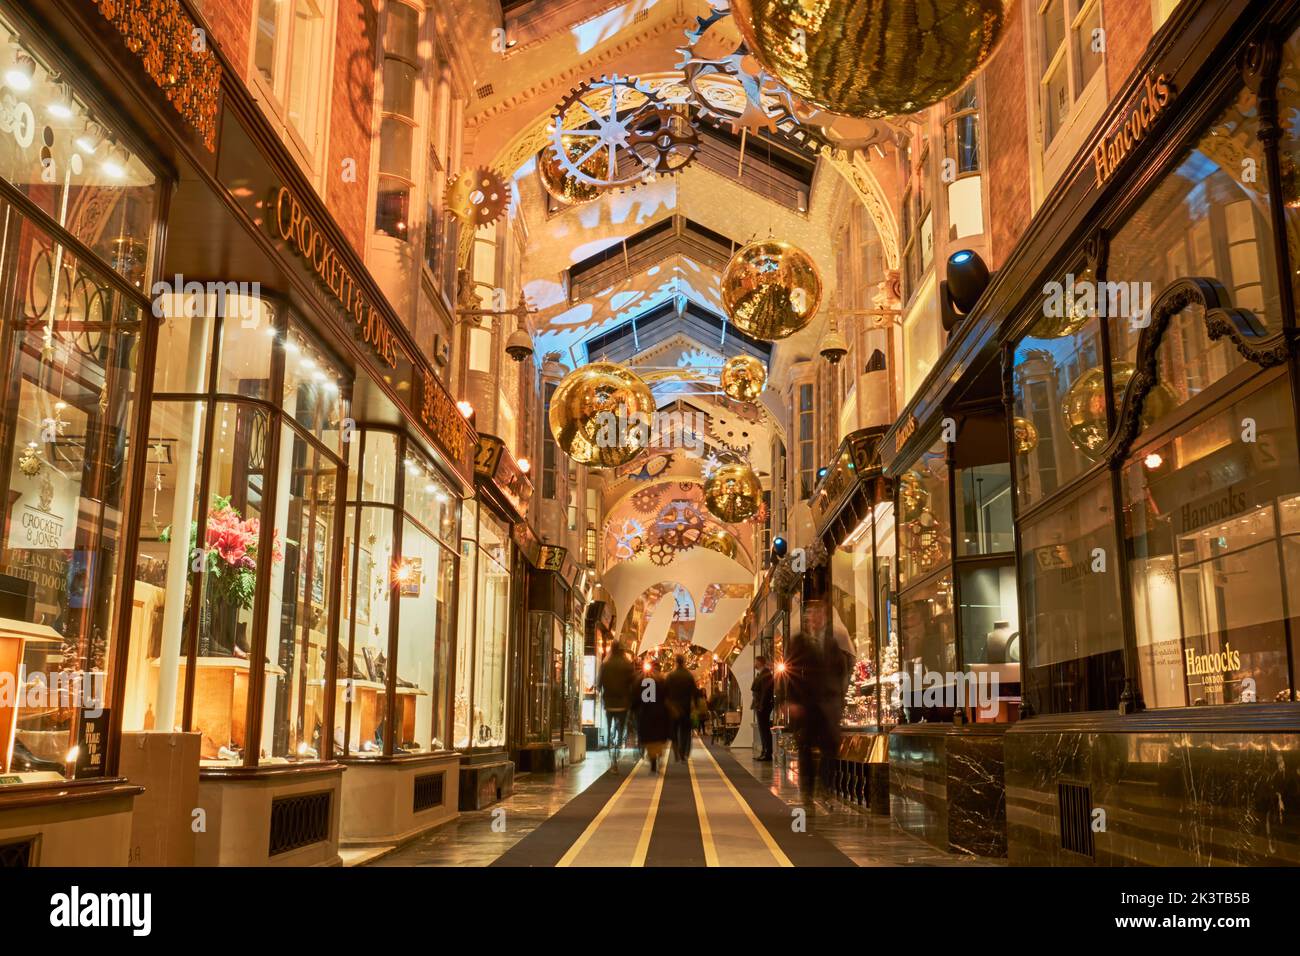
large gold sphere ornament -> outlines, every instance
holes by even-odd
[[[744,521],[753,516],[758,510],[762,493],[761,485],[752,468],[746,462],[722,464],[705,482],[704,489],[706,507],[717,518],[728,523]]]
[[[732,0],[731,11],[750,51],[764,68],[805,100],[830,112],[855,117],[878,117],[915,113],[960,90],[989,59],[1002,33],[1014,0],[746,0]]]
[[[1091,460],[1098,461],[1109,437],[1106,405],[1104,371],[1100,366],[1094,366],[1081,374],[1068,390],[1062,402],[1062,413],[1070,440],[1078,450]],[[1144,424],[1149,424],[1165,415],[1177,405],[1177,398],[1167,386],[1157,383],[1146,396],[1143,407],[1142,420]],[[1113,388],[1117,405],[1121,405],[1125,391],[1135,371],[1135,365],[1125,361],[1113,361],[1112,366]]]
[[[637,375],[625,367],[614,363],[597,362],[573,370],[561,381],[551,399],[549,422],[552,434],[559,447],[575,462],[600,467],[615,467],[625,464],[647,447],[650,438],[651,424],[656,409],[651,390]]]
[[[1013,436],[1014,444],[1017,454],[1026,455],[1033,451],[1038,446],[1039,434],[1037,428],[1031,420],[1017,416],[1013,420]]]
[[[724,394],[735,400],[751,403],[757,401],[764,388],[766,380],[766,370],[761,361],[754,356],[746,355],[736,355],[726,361],[720,374],[720,386]]]
[[[787,242],[769,239],[753,242],[739,249],[728,263],[721,278],[722,303],[731,322],[740,330],[754,337],[768,341],[785,338],[808,325],[818,309],[822,293],[822,281],[816,264],[807,253]]]
[[[717,552],[729,558],[735,559],[737,552],[737,543],[735,537],[730,533],[722,529],[714,529],[704,533],[697,541],[697,545]]]
[[[929,508],[930,496],[923,483],[921,475],[914,471],[909,471],[900,476],[898,485],[900,506],[902,511],[903,521],[910,522],[917,520],[921,514]]]
[[[560,163],[554,145],[548,145],[538,152],[536,159],[539,179],[544,189],[556,200],[566,205],[580,205],[596,199],[603,191],[597,186],[582,182],[567,172]],[[566,137],[562,140],[569,158],[576,161],[584,149],[579,139]],[[601,157],[593,153],[580,167],[595,179],[600,170]]]

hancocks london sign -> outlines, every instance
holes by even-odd
[[[1145,77],[1143,90],[1137,95],[1117,125],[1104,135],[1092,154],[1096,186],[1100,187],[1106,183],[1154,125],[1158,117],[1173,99],[1175,90],[1166,74],[1160,73],[1153,77],[1149,74]]]

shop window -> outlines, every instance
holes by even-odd
[[[949,240],[956,240],[984,233],[983,216],[982,181],[980,174],[979,112],[976,81],[973,81],[950,101],[948,114],[944,122],[944,161],[946,168],[941,178],[946,188]]]
[[[899,546],[900,550],[899,578],[901,587],[925,576],[950,563],[952,541],[949,496],[949,472],[946,443],[939,441],[930,447],[913,466],[901,475],[898,481]]]
[[[0,706],[0,785],[105,774],[104,749],[86,744],[88,732],[105,732],[115,662],[126,647],[117,639],[115,589],[122,573],[120,549],[129,527],[127,476],[136,396],[134,359],[140,348],[145,317],[139,303],[91,263],[83,260],[2,202],[7,266],[0,294],[0,327],[5,347],[0,367],[7,463],[4,472],[4,538],[0,548]]]
[[[1061,316],[1044,315],[1015,347],[1013,382],[1014,413],[1013,424],[1018,507],[1022,511],[1082,474],[1096,464],[1109,437],[1099,319],[1067,313]],[[1086,270],[1076,274],[1075,282],[1090,281]]]
[[[309,166],[318,149],[324,102],[321,92],[330,86],[322,81],[321,73],[326,54],[328,0],[258,0],[255,15],[253,49],[254,79],[270,97],[271,112],[286,121],[299,145],[304,149]]]
[[[404,240],[409,237],[411,196],[413,188],[413,144],[416,137],[415,111],[420,71],[418,55],[420,13],[416,8],[395,0],[385,5],[384,20],[381,117],[379,135],[379,176],[376,205],[376,231]]]
[[[1148,317],[1146,309],[1176,279],[1189,276],[1216,278],[1227,290],[1234,306],[1251,310],[1265,328],[1277,328],[1280,321],[1279,287],[1273,255],[1266,166],[1253,95],[1243,90],[1109,241],[1106,310],[1109,317],[1112,353],[1119,362],[1135,362],[1139,338]],[[1190,310],[1185,317],[1176,317],[1161,346],[1161,380],[1183,404],[1243,363],[1228,338],[1211,343],[1197,314]],[[1242,175],[1253,163],[1259,175]]]
[[[1025,698],[1037,714],[1117,709],[1124,681],[1122,612],[1120,603],[1116,523],[1108,474],[1050,510],[1021,519],[1021,550],[1019,563],[1025,616],[1022,622],[1022,682]]]
[[[845,645],[852,648],[855,659],[843,716],[844,722],[849,725],[863,726],[877,724],[880,682],[877,632],[875,614],[875,574],[873,564],[873,530],[869,515],[831,555],[831,625],[834,631],[841,632]]]
[[[353,442],[361,451],[361,464],[356,471],[360,485],[359,492],[352,495],[352,499],[370,503],[395,504],[396,500],[397,475],[399,468],[398,454],[399,440],[395,433],[374,429],[367,429],[362,436],[354,437]]]
[[[480,513],[479,538],[479,568],[473,676],[472,742],[475,747],[499,747],[505,745],[505,710],[506,654],[510,628],[511,598],[510,538],[507,527],[484,511]]]
[[[958,525],[956,543],[957,556],[969,556],[1008,553],[1014,551],[1013,515],[1011,488],[1010,466],[1006,464],[990,464],[958,469],[956,495]]]
[[[39,52],[20,42],[14,29],[0,18],[0,46],[14,62],[0,108],[0,177],[96,254],[109,267],[143,292],[151,269],[149,256],[159,194],[156,176],[131,149],[117,127],[93,109]],[[53,259],[46,263],[31,263],[33,277],[47,275],[47,290],[55,290]],[[60,255],[59,284],[69,278],[70,260]]]
[[[935,577],[924,584],[903,593],[901,598],[902,668],[909,674],[913,687],[919,686],[916,671],[946,674],[956,671],[955,626],[953,610],[952,578],[949,573]]]
[[[1296,29],[1284,43],[1277,92],[1281,136],[1277,140],[1280,169],[1280,181],[1277,185],[1285,213],[1291,270],[1291,281],[1296,301],[1300,301],[1300,223],[1300,114],[1300,29]],[[1248,158],[1254,161],[1254,169],[1261,172],[1259,182],[1267,178],[1261,174],[1266,167],[1261,154],[1263,144],[1243,138],[1241,146],[1248,151]],[[1271,263],[1266,254],[1261,265],[1266,271]],[[1256,198],[1242,186],[1244,197]],[[1232,171],[1226,160],[1223,166],[1225,172]],[[1237,169],[1250,168],[1238,161]],[[1260,236],[1267,237],[1269,233],[1265,229]],[[1269,246],[1264,238],[1265,251]],[[1275,328],[1277,323],[1268,323]]]
[[[477,612],[476,597],[479,585],[479,551],[477,545],[477,526],[478,504],[473,498],[464,503],[462,511],[462,536],[460,548],[460,564],[463,583],[459,590],[457,619],[458,623],[458,637],[456,645],[455,677],[453,703],[453,746],[457,749],[468,749],[471,745],[471,703],[473,691],[472,663],[476,644]]]
[[[1020,661],[1020,639],[1018,618],[1016,569],[1013,561],[993,566],[963,567],[959,573],[960,619],[963,647],[963,663],[969,668],[979,665],[1014,665]],[[1018,677],[1018,672],[999,669],[1000,678]]]
[[[444,709],[450,684],[448,658],[450,645],[452,604],[456,585],[456,555],[452,548],[429,535],[408,519],[402,538],[402,559],[397,596],[400,605],[394,724],[396,751],[423,752],[446,749],[448,740]]]
[[[1294,682],[1288,671],[1291,632],[1300,594],[1300,493],[1294,421],[1286,381],[1277,379],[1177,437],[1137,450],[1124,470],[1125,530],[1135,614],[1138,671],[1146,707],[1291,701]],[[1255,422],[1255,441],[1241,441],[1242,421]]]
[[[874,507],[873,529],[875,540],[875,576],[874,581],[878,619],[880,721],[882,726],[893,725],[901,719],[901,707],[894,690],[898,683],[901,660],[898,623],[898,608],[895,576],[897,544],[895,533],[895,506],[893,502],[881,502]]]
[[[379,756],[384,752],[387,708],[386,681],[394,596],[389,577],[396,570],[395,511],[381,507],[349,507],[347,517],[344,565],[345,592],[349,595],[342,614],[340,648],[335,705],[335,746],[338,753],[349,756]]]

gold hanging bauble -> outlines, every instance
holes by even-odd
[[[808,325],[817,311],[822,293],[822,281],[816,264],[806,252],[786,242],[775,240],[763,240],[750,243],[736,252],[727,265],[721,278],[721,295],[724,308],[731,322],[740,330],[756,338],[770,341],[785,338]]]
[[[928,508],[930,500],[929,494],[922,482],[921,476],[911,470],[899,477],[899,500],[904,522],[915,521]]]
[[[561,381],[550,400],[549,422],[552,434],[559,447],[575,462],[600,467],[614,467],[627,463],[648,445],[655,404],[650,388],[633,372],[620,364],[597,362],[573,370]]]
[[[723,529],[714,529],[704,533],[696,543],[700,546],[717,552],[729,558],[735,559],[737,552],[737,543],[733,535]]]
[[[704,489],[706,507],[717,518],[728,523],[744,521],[753,516],[758,510],[762,493],[761,485],[753,470],[747,463],[738,462],[720,465],[705,482]]]
[[[1062,402],[1062,413],[1070,440],[1078,450],[1091,460],[1098,461],[1109,437],[1106,405],[1104,372],[1100,366],[1094,366],[1081,374],[1068,390]],[[1145,397],[1142,416],[1143,423],[1148,424],[1165,415],[1177,405],[1177,397],[1164,385],[1158,382]],[[1135,371],[1135,365],[1123,360],[1112,362],[1113,387],[1117,408],[1121,405],[1125,391]]]
[[[923,4],[910,0],[732,0],[731,11],[751,53],[791,91],[825,110],[853,117],[877,117],[916,113],[961,89],[988,60],[1002,34],[1013,0],[928,0]]]
[[[734,400],[752,403],[758,399],[764,388],[766,379],[766,369],[760,360],[751,355],[736,355],[726,361],[720,374],[720,385],[723,393]]]
[[[1039,436],[1036,426],[1028,419],[1018,416],[1013,418],[1013,438],[1016,452],[1022,455],[1029,454],[1037,447]]]
[[[582,182],[567,173],[559,161],[554,146],[549,144],[538,152],[536,159],[539,178],[545,190],[560,203],[567,205],[580,205],[596,199],[603,191],[597,186]],[[575,138],[567,137],[563,140],[568,157],[575,161],[580,157],[584,146]],[[594,153],[579,167],[595,178],[600,171],[602,157]]]

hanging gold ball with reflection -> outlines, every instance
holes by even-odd
[[[878,117],[916,113],[961,89],[988,60],[1004,30],[1014,0],[830,0],[732,0],[731,11],[749,49],[763,67],[794,93],[830,112],[855,117]]]
[[[560,162],[553,145],[548,145],[538,152],[536,159],[539,179],[544,189],[556,200],[566,205],[580,205],[596,199],[603,191],[597,186],[582,182],[566,172]],[[583,171],[594,178],[601,176],[601,155],[598,151],[581,164]],[[584,147],[578,139],[567,137],[563,139],[569,159],[574,160],[579,158]]]
[[[1062,402],[1062,414],[1070,440],[1079,451],[1092,461],[1099,460],[1109,438],[1106,403],[1104,370],[1099,366],[1094,366],[1081,374],[1068,390]],[[1157,383],[1145,397],[1141,421],[1146,425],[1164,416],[1178,404],[1175,394],[1163,383]],[[1119,360],[1112,362],[1113,388],[1117,409],[1122,406],[1125,391],[1135,371],[1135,366],[1130,362]]]
[[[764,388],[766,380],[766,370],[761,361],[754,356],[746,355],[736,355],[726,361],[720,374],[720,386],[725,395],[735,400],[752,403],[758,399]]]
[[[899,477],[899,499],[904,521],[909,522],[917,520],[922,513],[929,507],[930,497],[923,484],[921,476],[912,470]]]
[[[551,399],[549,422],[552,434],[559,447],[575,462],[600,467],[615,467],[627,463],[648,445],[651,422],[656,409],[651,390],[635,373],[620,364],[596,362],[571,371],[558,385]]]
[[[732,534],[722,529],[714,529],[704,533],[696,543],[700,546],[715,551],[731,559],[735,559],[737,552],[737,542]]]
[[[1029,454],[1037,447],[1039,436],[1036,426],[1028,419],[1017,416],[1013,420],[1013,438],[1016,452],[1022,455]]]
[[[785,241],[764,240],[751,243],[738,250],[726,266],[721,278],[721,295],[724,308],[731,322],[740,330],[756,338],[770,341],[785,338],[807,326],[817,312],[822,293],[822,282],[818,268],[809,254]]]
[[[747,463],[738,462],[720,465],[705,482],[704,489],[706,508],[717,518],[728,523],[745,521],[757,512],[760,502],[762,491],[759,481],[753,470]]]

